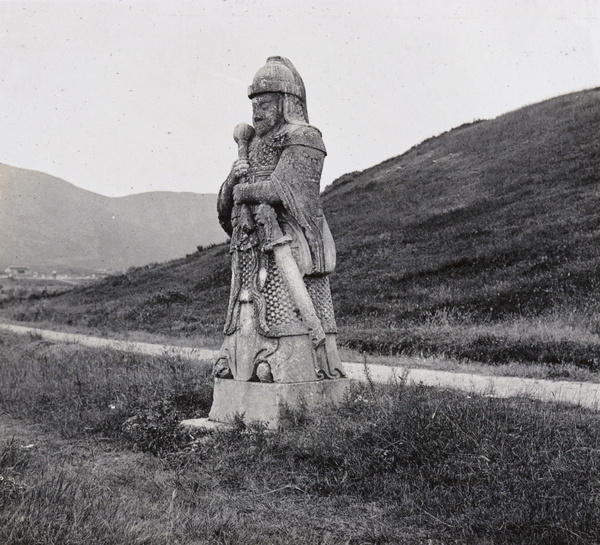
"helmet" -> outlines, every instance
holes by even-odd
[[[248,89],[248,96],[251,98],[261,93],[274,92],[290,94],[296,96],[302,100],[305,100],[305,92],[304,85],[301,78],[289,60],[283,57],[277,56],[273,56],[268,58],[265,65],[259,69],[254,78],[252,84]]]
[[[270,56],[264,66],[258,70],[253,80],[252,85],[248,87],[248,95],[250,99],[261,93],[275,92],[284,94],[284,116],[288,122],[303,124],[308,124],[308,115],[306,105],[306,93],[303,81],[297,70],[288,58],[278,56]]]

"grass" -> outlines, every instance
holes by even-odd
[[[185,361],[128,355],[113,351],[96,351],[1,333],[0,338],[0,430],[0,542],[10,545],[28,543],[260,544],[511,543],[551,544],[592,543],[600,540],[600,415],[584,409],[517,399],[495,399],[397,383],[377,387],[372,381],[355,386],[340,408],[326,407],[314,412],[289,412],[279,430],[268,434],[261,425],[246,426],[239,418],[230,429],[190,434],[177,426],[179,419],[206,415],[211,401],[211,382],[204,370]]]
[[[71,344],[54,344],[34,335],[1,343],[3,354],[1,400],[4,409],[13,416],[46,422],[54,430],[66,437],[74,437],[87,431],[94,431],[110,437],[115,430],[115,424],[124,425],[125,433],[119,432],[119,437],[144,444],[144,449],[159,453],[164,447],[156,442],[158,437],[164,442],[170,440],[158,428],[153,436],[148,430],[148,426],[139,425],[147,420],[175,422],[182,418],[193,416],[194,411],[209,410],[212,398],[212,389],[207,378],[209,366],[195,367],[185,360],[171,357],[149,358],[114,350],[98,351]]]
[[[596,375],[600,369],[600,323],[596,312],[582,313],[580,309],[569,312],[553,312],[540,317],[516,317],[498,322],[480,321],[466,313],[441,311],[431,314],[421,323],[404,323],[384,330],[376,326],[356,328],[342,327],[342,336],[348,328],[346,335],[352,338],[344,344],[352,351],[391,356],[418,356],[422,358],[450,360],[454,362],[475,362],[492,366],[515,368],[520,365],[537,369],[546,368],[548,376],[570,378],[577,376]]]
[[[0,301],[8,301],[37,300],[48,296],[61,294],[71,290],[74,284],[80,284],[85,281],[65,281],[53,279],[21,278],[0,277]]]
[[[554,365],[527,363],[513,363],[492,365],[465,360],[459,360],[439,355],[434,356],[398,355],[389,356],[368,354],[354,350],[342,349],[340,352],[342,361],[355,363],[364,359],[370,364],[390,366],[416,370],[421,369],[488,376],[525,378],[551,381],[555,380],[600,383],[600,373],[596,371],[590,371],[574,365]]]

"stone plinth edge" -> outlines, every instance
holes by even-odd
[[[258,422],[264,422],[270,429],[276,428],[286,407],[293,409],[305,407],[309,410],[329,403],[338,404],[342,402],[347,394],[350,384],[350,379],[336,379],[311,382],[291,383],[270,383],[244,382],[227,379],[215,379],[213,401],[208,421],[217,425],[230,423],[237,413],[243,416],[245,423]]]
[[[197,418],[195,419],[189,419],[181,421],[180,425],[185,428],[197,429],[214,430],[222,428],[231,427],[227,424],[216,422],[211,421],[207,418]]]

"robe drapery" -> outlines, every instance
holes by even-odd
[[[249,171],[245,181],[236,185],[231,175],[222,186],[218,199],[218,214],[221,225],[231,237],[232,279],[229,303],[224,330],[226,336],[217,365],[236,380],[256,380],[256,367],[262,362],[269,363],[275,382],[309,381],[331,376],[343,376],[335,342],[336,329],[328,277],[335,267],[335,246],[322,210],[320,199],[320,179],[326,151],[319,130],[311,126],[285,124],[280,129],[262,138],[255,135],[249,143],[248,152]],[[263,251],[266,242],[264,230],[256,223],[255,212],[261,203],[271,204],[283,233],[291,237],[291,250],[326,335],[325,356],[316,357],[310,341],[308,328],[288,290],[282,272],[278,270],[273,254]],[[300,363],[301,355],[309,364]]]

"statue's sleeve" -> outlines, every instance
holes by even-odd
[[[271,182],[275,187],[283,202],[292,211],[296,209],[305,211],[309,215],[319,214],[321,209],[320,200],[320,181],[325,155],[322,151],[304,146],[298,145],[292,145],[285,148],[275,170],[271,176]]]
[[[235,186],[235,180],[232,174],[230,174],[221,187],[217,199],[217,207],[218,219],[221,226],[228,235],[231,236],[233,231],[232,224],[232,220],[231,216],[234,204],[233,195],[233,190]]]
[[[335,247],[323,214],[320,198],[320,180],[326,151],[308,145],[302,140],[285,148],[275,170],[271,176],[271,180],[279,195],[286,210],[301,227],[311,252],[313,267],[311,274],[321,275],[330,273],[335,266]]]
[[[262,181],[249,184],[240,184],[236,186],[235,193],[235,202],[242,204],[259,204],[264,203],[273,205],[281,203],[281,199],[274,185],[271,181]]]

